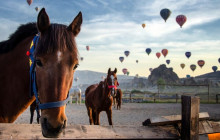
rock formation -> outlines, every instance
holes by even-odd
[[[153,69],[153,70],[148,78],[149,82],[154,85],[156,85],[158,80],[161,79],[163,79],[166,85],[167,84],[178,84],[179,82],[179,78],[178,76],[175,72],[174,73],[172,68],[167,68],[165,64],[160,65],[158,68]]]

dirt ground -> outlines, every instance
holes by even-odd
[[[113,125],[133,125],[138,126],[142,125],[142,122],[151,117],[160,116],[172,115],[176,115],[181,114],[181,104],[177,103],[165,103],[167,104],[161,103],[162,104],[156,103],[123,103],[122,106],[121,110],[116,110],[113,106]],[[68,104],[66,108],[66,113],[68,120],[68,124],[72,124],[89,125],[89,120],[86,109],[85,104],[78,105],[76,104]],[[210,118],[216,120],[220,120],[220,104],[200,104],[200,112],[208,112],[210,116]],[[30,114],[29,107],[15,122],[15,123],[24,124],[28,124],[30,120]],[[107,116],[105,112],[101,112],[100,115],[100,124],[103,125],[108,125]],[[34,122],[35,123],[37,123],[36,118],[36,113],[35,111]]]

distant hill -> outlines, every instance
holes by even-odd
[[[78,78],[77,82],[75,80],[73,83],[74,87],[77,84],[77,85],[81,85],[84,84],[89,85],[93,84],[98,83],[104,79],[102,79],[103,75],[105,77],[107,76],[107,72],[105,73],[92,71],[86,70],[77,70],[74,74],[74,80],[77,76]],[[135,79],[134,78],[134,76],[121,75],[117,75],[119,83],[129,80]]]
[[[197,79],[205,79],[216,80],[220,80],[220,71],[215,71],[217,72],[213,72],[201,75],[194,77]]]

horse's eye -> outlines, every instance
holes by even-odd
[[[41,61],[40,60],[36,60],[36,62],[37,66],[42,67],[43,66]]]
[[[74,70],[80,65],[78,64],[76,64],[73,69]]]

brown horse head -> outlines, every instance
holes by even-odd
[[[111,91],[108,96],[110,97],[111,96],[115,96],[116,94],[117,86],[119,85],[118,82],[116,72],[117,74],[117,70],[116,67],[114,71],[111,71],[111,67],[110,69],[109,67],[108,72],[106,79],[107,84],[109,89],[111,89]]]
[[[78,65],[78,53],[75,38],[80,31],[81,26],[82,22],[82,16],[81,12],[77,15],[73,21],[68,27],[64,25],[58,24],[51,24],[48,16],[44,8],[39,12],[37,23],[37,27],[40,34],[39,40],[36,47],[34,56],[36,61],[36,80],[38,92],[39,100],[41,103],[45,103],[61,101],[65,100],[67,98],[69,89],[71,88],[73,77],[74,72]],[[59,135],[66,126],[67,118],[65,114],[65,106],[60,107],[45,109],[41,110],[41,119],[40,117],[42,132],[45,137],[58,137]]]

